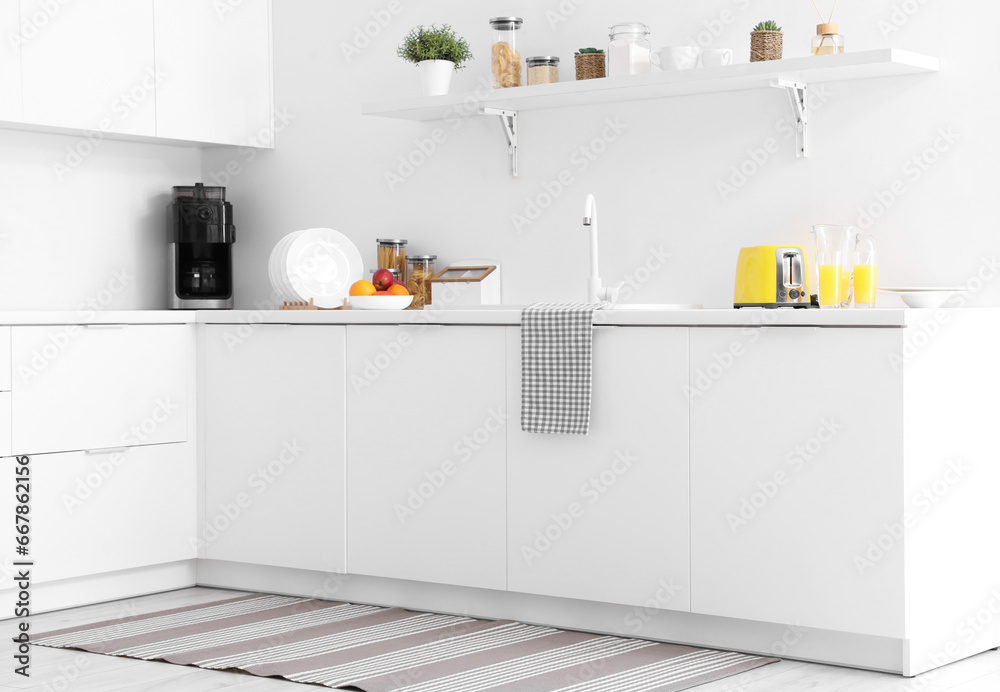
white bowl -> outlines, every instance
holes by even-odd
[[[916,291],[912,292],[902,292],[896,293],[907,306],[911,308],[932,309],[940,307],[951,297],[957,293],[954,291]]]
[[[349,298],[352,308],[360,310],[403,310],[410,306],[413,299],[412,295],[403,296],[387,295],[372,295],[370,296],[352,296]]]

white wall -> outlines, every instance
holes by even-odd
[[[40,309],[77,310],[91,301],[102,309],[139,309],[162,308],[166,306],[165,261],[165,209],[173,185],[197,183],[201,169],[201,153],[196,149],[102,140],[87,158],[67,161],[76,167],[66,166],[69,148],[87,152],[79,137],[0,130],[0,310]]]
[[[470,90],[488,69],[489,17],[514,11],[525,18],[522,55],[555,54],[563,58],[562,80],[573,79],[572,51],[584,45],[606,45],[609,24],[639,19],[651,25],[654,46],[688,43],[728,9],[734,19],[711,45],[735,48],[739,62],[748,60],[750,27],[760,19],[775,18],[785,29],[786,57],[805,56],[819,17],[808,0],[615,1],[556,0],[508,5],[493,2],[280,0],[274,4],[275,102],[294,118],[277,137],[277,149],[249,162],[229,149],[206,152],[206,178],[234,158],[242,170],[229,184],[239,223],[237,290],[239,306],[248,307],[269,293],[265,261],[280,236],[301,228],[329,225],[356,241],[371,268],[376,236],[408,237],[412,249],[438,253],[442,261],[473,255],[502,260],[506,302],[583,299],[588,249],[580,224],[585,194],[595,192],[600,203],[604,278],[619,281],[646,262],[650,247],[666,249],[674,258],[632,298],[638,302],[700,302],[714,306],[732,304],[732,274],[738,249],[742,245],[810,242],[809,227],[817,222],[850,223],[898,178],[908,190],[874,226],[883,251],[880,278],[883,285],[964,284],[979,267],[981,256],[1000,251],[994,204],[1000,148],[995,132],[1000,66],[987,30],[1000,18],[1000,5],[986,0],[880,0],[840,3],[837,18],[851,51],[893,46],[942,56],[944,67],[938,75],[830,85],[826,102],[813,113],[812,158],[798,161],[776,124],[791,114],[785,94],[775,90],[532,113],[522,116],[522,178],[510,180],[499,124],[489,117],[466,120],[459,128],[360,116],[361,103],[417,95],[417,71],[394,56],[401,38],[415,25],[448,22],[469,39],[478,60],[458,74],[453,89]],[[515,232],[511,218],[565,168],[576,181],[522,234]],[[384,176],[438,127],[446,127],[448,140],[404,183],[391,192]],[[781,140],[780,150],[737,192],[724,202],[716,185],[771,137]],[[573,163],[573,153],[600,135],[607,119],[620,119],[628,128],[586,172]],[[961,137],[916,181],[903,173],[908,161],[934,143],[939,128],[950,128]],[[372,12],[392,20],[350,60],[342,51],[373,18]],[[976,304],[1000,304],[1000,280],[976,295]],[[553,29],[547,17],[571,9]],[[916,11],[893,15],[893,6]]]

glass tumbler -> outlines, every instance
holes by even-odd
[[[861,235],[858,240],[857,250],[854,254],[854,296],[856,308],[873,308],[876,301],[878,261],[875,239],[870,235]]]
[[[817,255],[817,260],[819,280],[819,303],[821,308],[841,308],[843,302],[843,278],[844,274],[843,259],[843,251],[819,251]]]

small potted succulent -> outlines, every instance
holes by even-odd
[[[753,29],[751,35],[751,49],[750,62],[776,60],[781,60],[783,52],[783,35],[781,27],[771,20],[758,23]]]
[[[603,50],[591,47],[586,48],[582,48],[574,54],[576,67],[576,79],[581,80],[597,78],[602,78],[606,76],[605,55]]]
[[[433,24],[429,27],[419,26],[415,28],[407,35],[397,51],[398,56],[409,62],[414,63],[419,68],[425,95],[430,96],[444,95],[448,93],[453,72],[461,68],[473,57],[467,41],[456,34],[450,25],[446,24],[439,27]]]

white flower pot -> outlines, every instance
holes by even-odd
[[[448,93],[455,68],[455,64],[448,60],[427,60],[416,63],[421,75],[421,79],[425,96],[435,96],[444,95]]]

